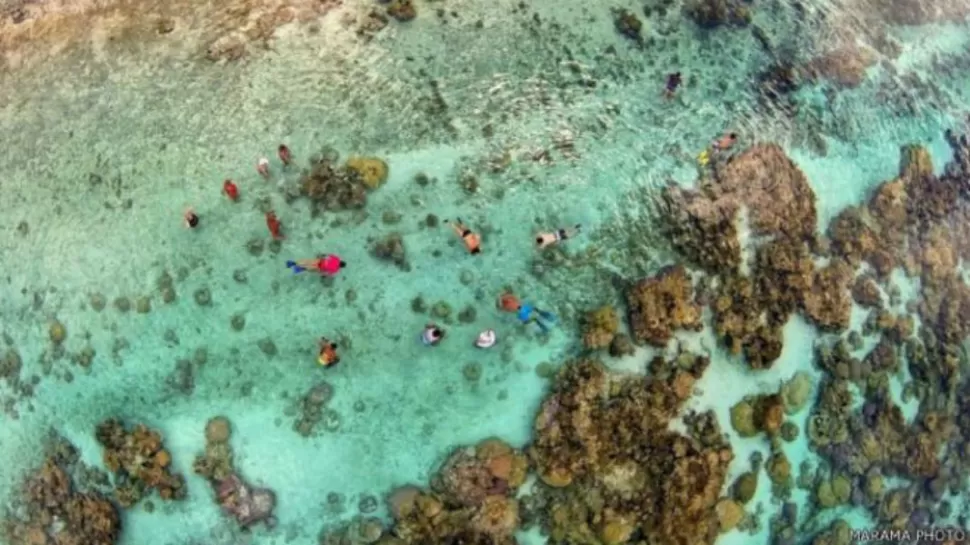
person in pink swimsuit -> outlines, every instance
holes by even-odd
[[[296,274],[309,270],[315,271],[330,276],[334,276],[342,269],[346,267],[346,263],[333,253],[313,259],[304,259],[293,261],[287,261],[286,266],[291,269]]]

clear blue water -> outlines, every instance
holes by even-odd
[[[94,427],[108,417],[143,423],[161,432],[174,469],[186,475],[188,498],[123,510],[120,543],[316,543],[320,533],[358,516],[358,500],[410,483],[425,486],[450,449],[496,436],[519,448],[530,443],[534,416],[549,386],[540,369],[563,364],[580,353],[578,318],[588,310],[624,301],[610,278],[638,279],[680,259],[652,223],[655,199],[664,184],[695,185],[697,154],[724,131],[738,132],[742,149],[759,142],[778,142],[807,176],[817,199],[819,231],[845,207],[862,203],[877,185],[898,175],[900,145],[919,142],[930,150],[938,173],[951,155],[942,131],[960,126],[966,109],[967,26],[959,20],[900,27],[850,5],[753,2],[753,27],[701,29],[679,5],[624,5],[644,22],[642,49],[615,31],[609,7],[581,3],[419,2],[413,22],[391,22],[367,41],[357,31],[367,12],[385,7],[349,1],[326,12],[313,1],[228,2],[218,17],[208,6],[27,3],[4,22],[0,125],[0,228],[0,329],[23,362],[18,379],[36,385],[24,396],[9,377],[0,387],[6,410],[0,428],[0,498],[14,506],[22,478],[44,460],[40,450],[52,428],[76,445],[85,464],[104,465]],[[669,344],[713,348],[712,362],[687,407],[714,410],[736,453],[724,487],[747,469],[750,454],[770,452],[765,438],[740,438],[730,427],[730,408],[747,394],[770,392],[801,370],[822,381],[811,352],[820,332],[797,316],[786,325],[784,353],[770,371],[752,372],[717,346],[708,323],[701,333],[682,332]],[[205,447],[205,422],[220,414],[232,420],[236,469],[249,480],[277,492],[276,527],[243,534],[221,513],[205,480],[193,474],[193,460]],[[389,164],[389,177],[359,211],[312,214],[307,199],[285,199],[312,155],[329,146],[347,155],[378,156]],[[758,96],[755,79],[776,57],[802,64],[844,44],[881,45],[886,38],[899,46],[898,56],[879,50],[856,88],[837,88],[829,80],[807,81],[789,97],[800,106],[794,117]],[[495,308],[494,299],[506,287],[559,314],[560,322],[545,339]],[[792,497],[806,513],[798,535],[802,542],[841,517],[857,528],[879,526],[863,506],[812,511],[811,491],[796,489]],[[747,511],[758,525],[722,534],[717,543],[768,543],[771,520],[782,508],[764,477]],[[322,380],[333,386],[331,422],[306,438],[295,431],[301,396]],[[584,233],[564,246],[565,265],[551,266],[532,246],[536,231],[582,223]],[[446,341],[430,350],[416,340],[430,315],[411,310],[417,297],[452,308]],[[333,252],[349,263],[331,284],[286,270],[284,261]],[[482,256],[470,257],[445,225],[427,227],[426,216],[461,218],[484,236]],[[406,248],[409,272],[372,256],[373,241],[398,232]],[[631,357],[603,359],[617,373],[643,373],[656,348],[642,347]],[[325,369],[315,363],[318,337],[340,338],[341,365]],[[793,465],[821,463],[803,435],[783,448]],[[237,39],[249,43],[239,59],[212,61],[204,53]],[[269,205],[282,220],[287,238],[274,249],[262,214]],[[665,75],[679,69],[686,81],[672,101],[662,96]],[[500,343],[490,351],[475,350],[471,342],[485,328],[495,328]],[[219,193],[226,177],[236,181],[242,196],[235,204]],[[175,301],[166,302],[157,280],[166,272],[174,279]],[[275,156],[280,142],[292,149],[296,164],[285,170]],[[189,206],[202,218],[198,230],[184,229],[181,214]],[[271,159],[271,177],[263,180],[254,167],[261,156]],[[55,320],[67,331],[58,347],[49,338]],[[804,431],[811,409],[790,417]],[[545,540],[536,530],[518,535],[523,542]],[[344,508],[335,510],[326,497],[339,492]],[[467,307],[475,310],[471,324],[456,318]],[[123,296],[133,307],[124,313],[113,302]],[[142,297],[151,299],[148,313],[134,308]],[[197,304],[197,291],[206,289],[212,302]],[[853,328],[860,329],[865,313],[856,307]],[[94,351],[90,366],[71,360]],[[759,31],[774,45],[770,53],[759,43]],[[426,187],[415,182],[419,172],[433,180]],[[906,297],[919,297],[899,276]],[[953,520],[965,507],[954,497]],[[895,389],[908,378],[903,365]]]

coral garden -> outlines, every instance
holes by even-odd
[[[683,351],[650,359],[647,377],[612,372],[596,358],[568,362],[557,372],[535,418],[532,441],[521,450],[493,438],[451,452],[427,485],[409,485],[388,493],[389,521],[365,514],[321,533],[320,543],[515,543],[515,531],[536,526],[555,543],[598,544],[646,543],[680,545],[711,543],[724,531],[753,529],[747,509],[763,473],[785,506],[770,526],[776,544],[792,544],[817,514],[848,504],[867,508],[881,523],[897,528],[934,521],[950,512],[949,494],[959,494],[967,477],[970,393],[964,376],[962,342],[970,331],[970,290],[955,264],[970,257],[970,212],[965,204],[970,152],[965,138],[948,135],[955,155],[942,176],[935,176],[927,150],[917,146],[903,147],[898,177],[879,185],[865,204],[843,210],[819,236],[814,196],[806,178],[778,146],[761,143],[715,163],[699,189],[665,188],[662,221],[684,261],[624,286],[626,319],[610,304],[592,308],[578,319],[583,348],[591,352],[606,349],[613,356],[634,354],[633,342],[665,348],[683,330],[701,330],[708,306],[714,333],[726,349],[755,370],[769,368],[782,353],[784,324],[797,312],[822,333],[813,358],[824,377],[820,383],[801,370],[773,391],[739,400],[730,410],[730,426],[742,440],[768,440],[768,459],[757,459],[733,482],[726,482],[734,451],[713,412],[681,414],[711,360]],[[5,530],[10,544],[114,544],[120,531],[118,509],[128,509],[156,494],[163,500],[181,500],[188,491],[157,431],[108,419],[93,431],[103,450],[103,465],[111,475],[77,488],[72,476],[78,463],[68,444],[26,478],[21,506],[8,514]],[[234,466],[229,419],[219,416],[206,423],[204,452],[194,461],[194,473],[210,482],[214,502],[242,528],[274,523],[275,493],[247,482]],[[385,162],[358,157],[337,168],[335,157],[315,158],[302,181],[305,194],[328,208],[362,206],[369,190],[379,187],[388,174]],[[322,382],[310,387],[293,408],[295,432],[310,437],[319,422],[328,430],[340,425],[336,414],[327,407],[333,387]],[[781,447],[803,433],[824,464],[794,469]],[[890,278],[894,270],[919,279],[920,301],[904,310]],[[903,386],[903,400],[919,400],[917,418],[908,421],[889,387],[904,366],[912,379]],[[399,235],[373,242],[374,255],[407,269]],[[414,310],[446,320],[452,312],[444,301],[428,307],[420,297],[411,303]],[[835,524],[816,535],[815,544],[842,543],[848,527]],[[812,492],[812,510],[800,512],[788,500],[795,486]],[[850,329],[853,303],[869,315],[859,331]],[[56,320],[48,328],[55,347],[65,339],[67,330]],[[790,417],[809,411],[804,431]],[[907,478],[913,485],[890,488],[891,478]],[[682,416],[686,432],[674,431],[669,424]],[[738,235],[746,224],[753,234],[743,244]],[[17,367],[16,355],[6,355],[7,367]],[[530,474],[536,483],[523,489]]]

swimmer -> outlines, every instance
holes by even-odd
[[[274,240],[281,240],[286,237],[282,234],[282,224],[275,214],[276,213],[270,209],[265,215],[267,226]]]
[[[724,135],[712,143],[712,148],[714,152],[728,151],[733,147],[737,140],[737,134],[732,132]]]
[[[581,226],[580,224],[576,224],[573,228],[561,228],[551,233],[539,233],[536,237],[535,241],[538,248],[542,249],[562,241],[572,238],[580,232]]]
[[[186,228],[191,229],[195,229],[199,225],[200,219],[198,215],[194,211],[192,208],[188,208],[183,215],[184,224]]]
[[[674,73],[668,74],[665,87],[664,94],[667,99],[673,98],[682,82],[682,77],[680,72],[676,72]]]
[[[543,320],[553,323],[556,319],[552,313],[539,309],[528,303],[521,302],[515,295],[510,292],[504,292],[498,299],[497,305],[499,309],[506,312],[515,313],[520,322],[524,325],[535,323],[543,333],[549,333],[549,327]]]
[[[292,160],[292,154],[288,147],[284,144],[280,144],[278,148],[278,156],[280,160],[284,166],[289,166]]]
[[[481,250],[480,246],[481,242],[479,235],[473,232],[464,224],[460,218],[456,218],[456,222],[452,223],[448,220],[444,220],[445,223],[449,223],[462,240],[469,252],[474,255],[480,254]]]
[[[338,347],[337,344],[324,337],[321,337],[319,343],[318,362],[321,366],[328,367],[334,366],[340,362],[340,358],[336,351]]]
[[[223,186],[223,193],[232,201],[237,201],[239,197],[238,187],[236,185],[231,179],[225,179]]]
[[[427,346],[436,346],[445,337],[445,331],[443,330],[433,323],[429,323],[422,332],[420,339],[423,344]]]
[[[335,254],[328,254],[328,255],[312,259],[304,259],[293,261],[287,261],[286,266],[293,270],[294,274],[298,274],[308,270],[316,271],[322,274],[333,277],[342,269],[348,265]]]
[[[270,176],[269,164],[269,160],[264,157],[258,160],[256,167],[257,171],[263,178],[268,180]]]
[[[474,345],[479,348],[484,349],[490,348],[496,344],[497,340],[496,332],[492,329],[487,329],[479,334],[475,341]]]

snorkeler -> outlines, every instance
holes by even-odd
[[[199,217],[192,208],[188,208],[183,215],[183,219],[185,227],[189,229],[195,229],[199,225],[200,221]]]
[[[324,337],[321,337],[319,343],[318,362],[321,366],[328,367],[336,365],[340,362],[340,358],[336,351],[338,347],[337,344]]]
[[[561,228],[551,233],[539,233],[536,237],[535,241],[538,248],[542,249],[562,241],[572,238],[580,232],[581,228],[581,224],[577,224],[572,228]]]
[[[464,224],[459,217],[456,222],[452,223],[448,220],[444,220],[445,223],[449,223],[461,239],[470,253],[477,256],[481,251],[480,245],[481,241],[479,235],[473,232]]]
[[[258,160],[256,167],[257,172],[265,179],[269,180],[270,176],[270,168],[269,159],[263,157]]]
[[[737,134],[732,132],[724,135],[718,139],[714,140],[711,147],[714,152],[728,151],[734,146],[738,138]]]
[[[477,348],[486,349],[490,348],[496,344],[497,340],[496,332],[492,329],[487,329],[481,332],[477,337],[474,344]]]
[[[682,82],[682,77],[680,72],[676,72],[667,75],[664,93],[665,98],[669,99],[673,98]]]
[[[319,257],[315,259],[304,259],[293,261],[287,261],[286,266],[293,270],[294,274],[298,274],[308,270],[316,271],[329,276],[334,276],[342,269],[348,265],[335,254],[327,254],[329,255]]]
[[[445,331],[433,323],[428,323],[422,332],[420,339],[423,344],[427,346],[436,346],[445,337]]]
[[[284,166],[289,166],[292,160],[292,154],[289,148],[284,144],[280,144],[278,148],[278,156],[280,160]]]
[[[510,292],[506,292],[499,296],[497,303],[498,308],[506,312],[516,313],[519,320],[523,325],[534,323],[539,326],[543,333],[548,333],[549,327],[543,320],[553,323],[556,319],[552,313],[539,309],[528,303],[521,302],[515,295]]]

